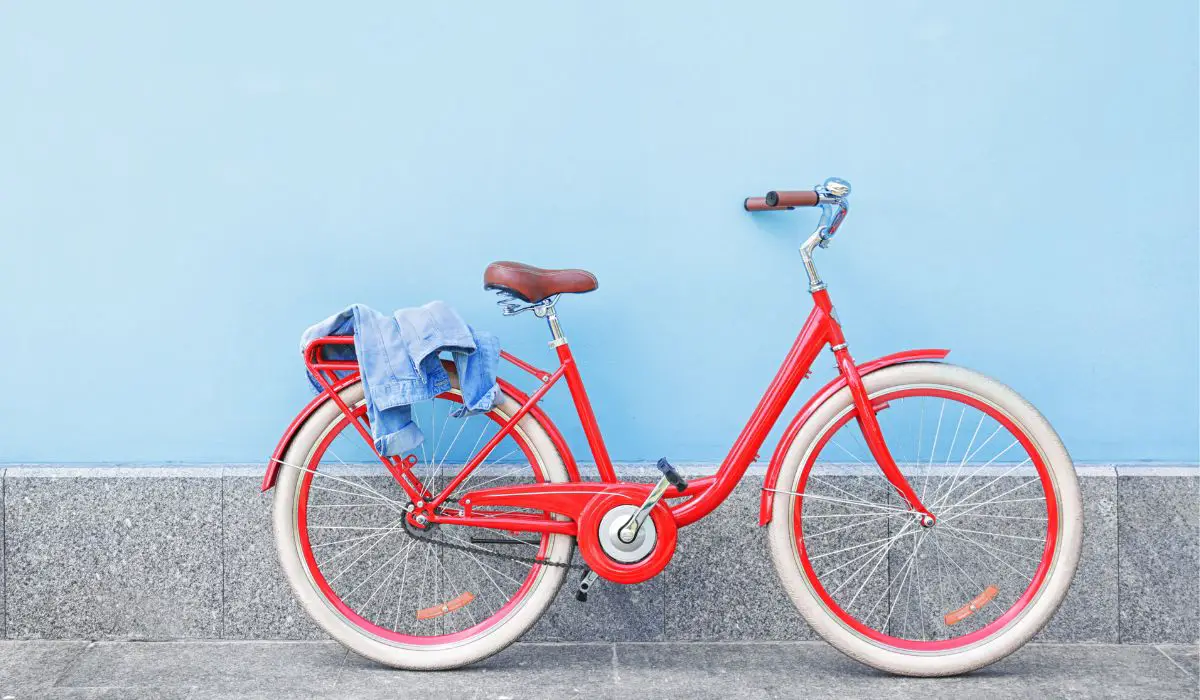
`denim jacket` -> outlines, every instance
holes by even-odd
[[[499,340],[489,332],[472,330],[449,304],[435,301],[421,307],[398,310],[391,315],[382,314],[366,306],[355,304],[307,329],[301,337],[301,353],[313,339],[328,335],[354,335],[354,346],[329,346],[323,351],[329,359],[346,360],[358,359],[374,446],[383,455],[394,456],[407,453],[422,443],[423,435],[412,418],[411,404],[430,399],[451,388],[449,378],[439,356],[440,351],[452,353],[463,397],[463,404],[451,413],[455,417],[490,410],[497,396],[496,374],[499,357]],[[322,388],[310,374],[309,381],[318,392]]]

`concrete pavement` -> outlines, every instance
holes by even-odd
[[[453,672],[411,673],[385,668],[351,654],[333,642],[274,641],[178,641],[154,642],[5,641],[0,642],[0,699],[193,698],[267,699],[282,698],[457,698],[511,700],[546,698],[839,698],[1034,698],[1198,698],[1198,647],[1192,646],[1033,644],[989,668],[963,678],[912,679],[887,676],[853,662],[822,642],[709,643],[635,643],[519,644],[474,667]]]

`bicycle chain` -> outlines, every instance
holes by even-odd
[[[588,568],[579,564],[556,562],[536,557],[523,557],[516,555],[510,555],[467,545],[463,545],[439,540],[415,534],[407,525],[404,532],[414,539],[460,551],[476,554],[480,554],[519,563],[530,563],[569,569],[580,570]]]

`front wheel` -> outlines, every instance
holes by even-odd
[[[863,442],[849,390],[844,388],[820,406],[787,448],[776,484],[769,534],[770,552],[785,589],[809,624],[833,646],[861,662],[892,673],[917,676],[942,676],[967,672],[995,662],[1024,645],[1049,621],[1067,593],[1079,558],[1082,528],[1081,498],[1072,462],[1056,432],[1039,412],[1010,388],[971,370],[939,363],[912,363],[885,368],[863,378],[896,464],[937,521],[923,526],[883,476]]]

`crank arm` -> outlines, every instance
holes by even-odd
[[[634,515],[625,524],[618,533],[618,537],[624,542],[629,543],[634,541],[641,526],[649,516],[652,509],[662,498],[669,487],[673,485],[679,493],[683,493],[687,487],[687,483],[666,459],[662,457],[656,465],[663,475]]]

